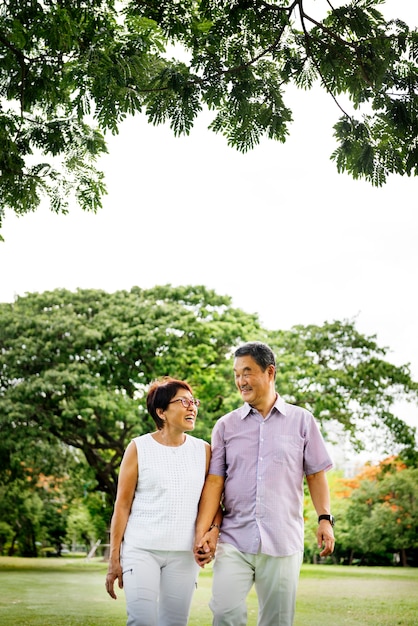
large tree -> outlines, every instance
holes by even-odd
[[[120,122],[127,116],[143,110],[152,124],[168,121],[175,134],[188,133],[203,106],[213,110],[212,129],[225,135],[228,143],[243,151],[253,148],[263,135],[285,142],[292,113],[286,103],[286,87],[291,84],[307,90],[317,83],[335,100],[338,119],[333,128],[338,145],[332,156],[339,171],[348,171],[355,178],[363,177],[380,186],[390,173],[416,175],[418,162],[417,130],[418,34],[400,20],[386,21],[379,9],[385,0],[351,0],[345,4],[302,0],[130,0],[4,0],[0,7],[0,221],[6,206],[20,214],[35,209],[46,194],[54,211],[65,211],[72,193],[83,208],[97,210],[105,188],[102,174],[95,168],[96,159],[106,150],[105,131],[117,133]]]
[[[379,558],[381,563],[386,556],[398,553],[401,565],[406,566],[408,553],[416,564],[418,544],[418,468],[407,468],[395,458],[389,458],[377,465],[366,467],[359,475],[352,479],[341,480],[346,504],[345,516],[341,519],[342,528],[341,547],[349,556],[349,563],[356,557],[372,563]]]
[[[154,424],[145,411],[145,394],[150,382],[159,376],[170,375],[187,379],[202,402],[195,434],[208,440],[215,420],[241,402],[233,385],[232,350],[243,341],[258,339],[270,342],[278,357],[278,389],[285,398],[310,408],[327,432],[329,424],[339,424],[357,440],[361,440],[361,428],[369,423],[375,432],[385,432],[391,445],[414,447],[414,431],[389,410],[398,393],[416,400],[417,385],[412,381],[407,367],[395,367],[384,361],[385,350],[357,332],[352,323],[337,322],[319,327],[297,327],[285,332],[268,332],[260,326],[257,317],[232,307],[229,297],[221,296],[203,287],[178,287],[162,286],[147,290],[136,288],[111,294],[95,290],[80,290],[74,293],[64,290],[26,295],[9,304],[0,304],[0,415],[2,466],[7,476],[0,474],[0,482],[18,480],[29,466],[33,473],[54,474],[54,459],[65,468],[71,466],[74,450],[81,452],[94,477],[91,486],[114,498],[119,464],[126,445],[132,437],[154,429]]]
[[[61,465],[62,459],[59,444],[81,450],[87,462],[93,469],[98,488],[114,498],[118,469],[124,449],[132,437],[151,430],[154,424],[146,412],[144,395],[148,385],[155,378],[168,375],[186,379],[191,383],[197,396],[204,400],[196,433],[209,437],[211,424],[236,401],[226,358],[232,347],[250,335],[261,332],[256,317],[231,307],[229,297],[219,296],[203,287],[157,287],[150,290],[133,289],[112,294],[94,290],[80,290],[75,293],[59,290],[19,298],[14,304],[0,304],[0,418],[4,467],[20,468],[21,461],[44,472],[52,472],[51,466],[46,470],[30,445],[26,455],[29,442],[50,443]],[[45,462],[51,463],[52,453]]]
[[[271,332],[268,341],[277,354],[277,387],[290,402],[308,407],[321,423],[324,432],[328,438],[338,442],[338,437],[342,432],[348,436],[354,449],[361,450],[366,446],[370,449],[374,442],[379,453],[392,454],[399,444],[412,464],[416,463],[416,453],[415,430],[407,424],[399,413],[399,401],[418,402],[418,384],[411,379],[409,366],[396,366],[387,359],[388,349],[379,345],[375,336],[365,336],[357,330],[353,321],[340,321],[326,322],[322,325],[294,326],[291,330]]]

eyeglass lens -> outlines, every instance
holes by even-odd
[[[201,402],[197,399],[194,399],[180,398],[180,400],[182,404],[185,408],[189,408],[193,403],[196,407],[199,407],[200,403]]]

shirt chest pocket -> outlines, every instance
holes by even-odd
[[[273,438],[273,459],[275,463],[290,465],[297,464],[301,466],[303,463],[304,440],[298,436],[286,435],[283,435]]]

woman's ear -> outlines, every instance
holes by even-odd
[[[165,421],[165,411],[162,409],[157,407],[156,412],[158,416],[158,417],[164,421]]]

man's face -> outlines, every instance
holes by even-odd
[[[255,408],[262,405],[269,396],[271,389],[271,383],[274,382],[274,366],[269,366],[264,372],[261,368],[251,356],[247,355],[245,356],[237,357],[234,362],[234,367],[235,383],[244,401],[248,403]]]

